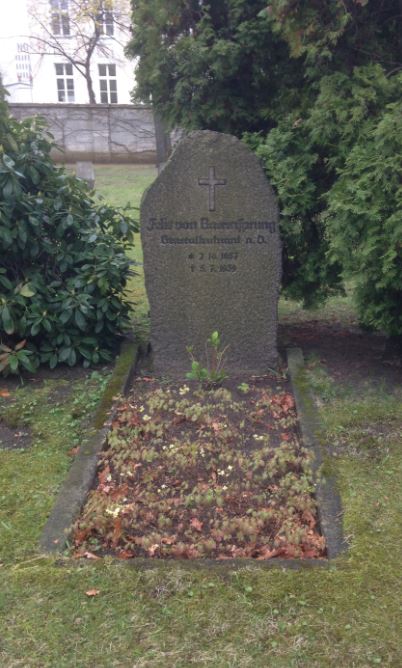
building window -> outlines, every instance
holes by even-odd
[[[118,102],[117,93],[116,64],[98,64],[99,71],[100,85],[100,103],[110,103],[114,104]]]
[[[53,34],[55,35],[70,36],[70,25],[68,11],[68,0],[50,0],[51,12],[51,25]]]
[[[17,78],[19,82],[31,83],[32,79],[32,73],[30,59],[30,55],[21,52],[16,54],[16,64]],[[17,48],[20,46],[19,44]]]
[[[74,88],[73,69],[71,64],[55,64],[58,98],[58,102],[75,102]]]
[[[105,8],[103,0],[100,4],[100,11],[97,18],[98,25],[100,34],[105,35],[112,36],[114,33],[114,21],[113,14],[110,3],[108,3],[108,8]]]

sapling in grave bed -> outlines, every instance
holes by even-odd
[[[186,378],[190,380],[196,380],[208,387],[218,386],[228,377],[223,367],[224,359],[228,346],[221,348],[221,338],[218,331],[214,331],[208,339],[205,347],[206,367],[203,367],[201,362],[195,359],[192,345],[187,348],[192,363],[190,372],[186,374]]]

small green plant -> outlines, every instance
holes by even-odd
[[[210,386],[217,386],[227,378],[227,374],[223,367],[224,359],[228,346],[221,348],[221,339],[218,331],[214,331],[208,339],[205,347],[206,353],[206,367],[202,366],[202,363],[194,358],[193,347],[188,347],[187,349],[192,363],[190,372],[186,374],[186,378],[190,380],[196,380],[205,385]]]
[[[242,394],[246,394],[249,392],[250,388],[249,384],[245,382],[241,382],[237,387],[237,388]]]

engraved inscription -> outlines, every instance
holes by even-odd
[[[164,215],[159,218],[153,217],[148,219],[146,227],[147,231],[165,231],[184,230],[221,231],[237,233],[252,232],[257,231],[263,233],[275,234],[277,231],[276,221],[271,221],[261,220],[247,221],[242,218],[232,221],[210,221],[209,218],[201,217],[199,221],[190,220],[184,221],[174,221],[168,220]]]
[[[190,217],[186,220],[172,220],[162,215],[158,217],[150,217],[145,225],[148,232],[154,232],[159,238],[160,245],[166,248],[191,247],[186,255],[186,268],[192,274],[214,274],[218,276],[234,274],[239,271],[245,262],[244,253],[251,249],[270,245],[272,238],[278,233],[276,221],[268,220],[247,220],[243,218],[232,220],[221,220],[215,221],[205,216],[195,220]]]
[[[209,245],[216,246],[221,245],[254,246],[271,245],[271,236],[277,232],[276,223],[269,221],[246,221],[242,219],[235,221],[223,221],[216,223],[209,222],[208,218],[200,218],[200,224],[196,221],[180,222],[169,222],[162,218],[163,224],[155,219],[151,219],[148,229],[171,233],[162,233],[160,237],[160,244],[164,246],[185,245],[198,246]],[[245,231],[254,231],[253,236],[243,235]],[[187,234],[178,236],[175,231],[187,232]],[[261,234],[260,230],[266,233]]]
[[[233,273],[237,272],[238,267],[236,262],[239,257],[239,253],[237,252],[229,253],[231,252],[200,252],[191,252],[187,257],[191,273],[213,273],[218,274]]]
[[[146,229],[151,232],[161,233],[159,239],[160,245],[165,247],[184,246],[211,246],[215,247],[222,246],[232,246],[234,250],[240,247],[248,247],[270,245],[272,236],[277,234],[277,226],[275,221],[263,220],[257,220],[249,221],[242,218],[234,220],[213,221],[206,217],[202,217],[198,220],[168,220],[164,215],[158,218],[152,216],[147,222]],[[225,258],[220,258],[228,263],[216,265],[212,263],[207,270],[207,265],[201,264],[197,271],[207,271],[214,273],[232,272],[237,270],[237,265],[229,263],[235,253],[228,252]],[[209,257],[211,261],[217,258]]]
[[[197,183],[201,186],[205,186],[209,187],[209,211],[216,211],[216,201],[215,188],[218,186],[225,186],[227,183],[226,179],[216,179],[215,168],[214,166],[209,168],[209,178],[200,178]]]

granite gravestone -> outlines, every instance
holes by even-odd
[[[277,306],[281,274],[281,249],[278,226],[278,208],[274,193],[257,158],[247,146],[233,136],[207,131],[199,131],[190,134],[180,142],[163,171],[144,195],[141,207],[141,231],[144,256],[145,281],[150,305],[151,339],[156,373],[180,374],[189,367],[187,347],[192,345],[196,359],[205,362],[205,342],[214,330],[219,331],[224,345],[228,346],[225,368],[231,371],[263,373],[277,361]]]
[[[89,161],[77,161],[76,166],[76,176],[81,179],[87,182],[88,186],[93,189],[95,185],[95,175],[93,163]]]

